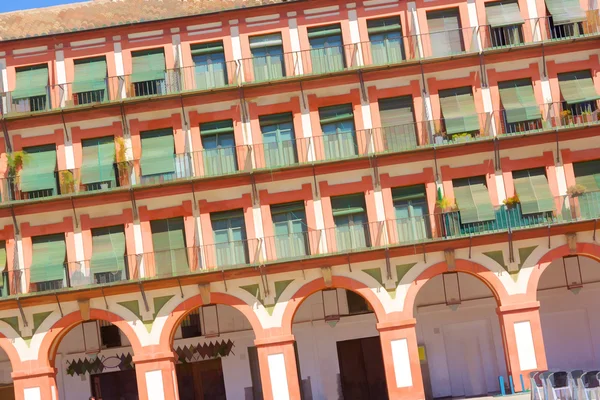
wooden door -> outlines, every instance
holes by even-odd
[[[15,398],[15,394],[13,385],[8,385],[10,386],[4,386],[0,387],[0,399],[5,400],[14,400]]]
[[[135,370],[125,370],[127,371],[122,371],[92,375],[92,393],[96,398],[98,400],[138,400],[137,380]]]
[[[352,340],[337,342],[337,348],[340,371],[340,375],[343,397],[346,400],[383,400],[388,398],[381,346],[379,337],[371,337]]]
[[[226,400],[226,395],[222,367],[221,358],[186,364],[177,364],[176,369],[180,400]]]

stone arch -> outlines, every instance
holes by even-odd
[[[22,363],[19,355],[17,350],[12,343],[10,339],[1,333],[0,334],[0,347],[7,355],[11,364],[13,371],[20,370],[21,363]]]
[[[328,287],[323,279],[319,278],[307,283],[297,290],[289,299],[282,317],[281,334],[288,335],[292,335],[292,326],[294,317],[301,304],[311,295],[323,289],[336,288],[345,289],[354,292],[362,297],[370,304],[374,311],[379,324],[384,324],[392,319],[396,313],[386,313],[383,304],[368,286],[363,283],[352,278],[340,276],[332,276],[332,285]]]
[[[483,283],[491,290],[498,305],[504,305],[510,302],[511,297],[502,283],[495,273],[482,265],[469,260],[461,259],[457,259],[455,271],[465,273],[474,276]],[[440,262],[429,267],[418,276],[411,285],[406,294],[404,305],[403,312],[407,318],[414,318],[414,306],[418,293],[423,286],[433,278],[446,272],[449,272],[448,267],[446,262]]]
[[[60,343],[67,333],[79,324],[84,321],[79,311],[75,311],[63,317],[50,328],[42,340],[38,354],[38,361],[40,366],[52,366]],[[137,335],[131,326],[120,316],[110,311],[98,309],[90,309],[90,319],[95,320],[103,320],[111,323],[115,325],[124,333],[131,344],[134,354],[142,354],[143,351],[141,343]]]
[[[600,262],[600,245],[592,243],[578,243],[575,252],[570,251],[566,244],[550,250],[541,257],[534,265],[528,281],[527,290],[527,295],[530,299],[535,300],[537,299],[537,291],[542,274],[555,259],[570,255],[577,255],[590,258]]]

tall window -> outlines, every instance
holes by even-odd
[[[285,66],[281,33],[272,34],[250,37],[250,47],[252,55],[254,78],[255,82],[275,80],[285,77]]]
[[[551,15],[549,23],[550,27],[550,35],[552,39],[560,39],[578,36],[584,34],[583,22],[586,21],[586,13],[581,8],[579,1],[575,0],[546,0],[545,3],[550,15]]]
[[[132,52],[133,70],[131,77],[131,81],[133,85],[133,91],[135,96],[159,95],[166,93],[166,68],[164,51],[161,47],[160,49],[155,49]]]
[[[6,297],[10,295],[10,291],[9,278],[7,268],[7,264],[6,241],[0,241],[0,297]]]
[[[517,45],[523,43],[522,32],[522,26],[524,23],[517,1],[499,1],[498,2],[486,3],[485,5],[487,20],[490,27],[490,38],[492,47],[511,46]]]
[[[372,20],[367,20],[367,25],[371,49],[372,62],[379,65],[386,64],[391,64],[398,63],[405,60],[404,48],[402,34],[402,29],[399,16],[398,17],[385,18]]]
[[[117,186],[116,182],[115,165],[115,143],[113,135],[105,137],[81,140],[83,159],[81,170],[81,183],[86,186],[86,190],[97,190],[113,188]]]
[[[275,235],[275,245],[278,259],[298,257],[309,254],[307,246],[308,245],[306,224],[306,216],[303,202],[290,203],[271,205],[271,212]]]
[[[58,194],[57,185],[56,162],[56,146],[53,144],[40,146],[24,148],[24,152],[27,153],[27,158],[20,173],[18,182],[20,191],[23,199],[29,199],[53,196]],[[65,171],[65,177],[70,172]]]
[[[579,117],[592,118],[592,114],[597,110],[598,106],[597,102],[600,97],[596,91],[590,70],[584,70],[557,74],[561,93],[564,100],[563,104],[562,121],[563,124],[569,124],[576,123],[584,119]]]
[[[577,184],[582,186],[585,188],[585,192],[578,197],[579,208],[581,212],[581,216],[586,219],[599,218],[600,216],[600,160],[595,160],[591,161],[573,163],[573,167],[576,181]]]
[[[172,180],[176,175],[175,151],[174,144],[173,130],[170,128],[143,132],[140,134],[141,138],[141,147],[142,153],[140,162],[142,179],[142,183],[148,183]]]
[[[384,147],[386,151],[394,152],[412,149],[416,148],[418,144],[417,141],[412,96],[404,96],[400,97],[379,99],[378,103],[383,135]]]
[[[192,59],[194,64],[195,89],[208,89],[222,87],[228,85],[228,76],[227,65],[225,59],[223,41],[192,45],[191,48]]]
[[[526,169],[512,172],[515,191],[519,199],[522,214],[524,215],[548,212],[555,210],[554,202],[554,198],[551,192],[544,168]]]
[[[216,213],[211,213],[211,221],[214,237],[217,264],[219,267],[241,265],[248,264],[248,250],[243,212],[242,210],[229,211]]]
[[[363,248],[370,247],[371,243],[365,204],[363,193],[341,196],[331,198],[331,205],[335,224],[337,251],[346,251]]]
[[[353,113],[351,104],[342,105],[319,108],[319,114],[321,127],[323,134],[322,139],[325,152],[325,158],[329,160],[352,157],[358,154]]]
[[[201,124],[200,129],[202,144],[204,150],[202,155],[203,159],[204,171],[204,176],[214,176],[230,174],[238,170],[237,164],[233,122],[232,119]]]
[[[24,112],[43,111],[50,108],[48,81],[49,77],[47,64],[30,66],[16,68],[16,87],[11,94],[12,103],[16,112]]]
[[[341,25],[332,25],[317,27],[308,29],[308,34],[311,52],[311,64],[313,73],[318,74],[334,72],[343,70],[346,65],[344,54],[344,50],[342,38]]]
[[[93,279],[93,283],[106,283],[118,281],[126,279],[126,265],[125,248],[126,250],[124,225],[106,227],[91,229],[92,237],[92,257],[90,263],[90,268]]]
[[[465,136],[471,136],[479,133],[480,128],[478,116],[475,107],[474,99],[471,86],[444,90],[439,90],[439,96],[446,132],[449,137],[456,135]]]
[[[297,163],[297,156],[295,138],[293,123],[293,117],[291,113],[262,116],[259,119],[261,130],[263,137],[264,155],[266,166],[272,168],[292,165]]]
[[[530,79],[521,79],[518,80],[499,82],[498,87],[503,109],[506,129],[506,133],[519,133],[542,128],[542,116],[540,108],[536,101],[531,81]]]
[[[178,217],[160,220],[155,220],[150,222],[154,254],[155,271],[156,277],[166,277],[182,275],[190,272],[185,236],[184,221],[182,217]]]
[[[66,252],[65,238],[64,233],[32,237],[32,260],[30,268],[30,284],[35,285],[34,291],[43,291],[60,289],[66,286],[66,276],[65,272]]]
[[[412,186],[402,187],[392,189],[392,195],[400,244],[401,243],[409,243],[422,241],[430,237],[430,231],[428,217],[428,209],[424,184]]]
[[[90,58],[75,60],[74,64],[75,68],[75,79],[72,86],[72,91],[73,101],[75,105],[87,104],[106,101],[108,99],[107,94],[107,66],[105,57],[99,57],[95,58]]]
[[[464,44],[462,32],[460,24],[459,9],[442,10],[427,12],[427,17],[429,32],[429,40],[433,56],[438,57],[442,57],[460,53],[464,51]]]
[[[485,176],[472,177],[453,180],[453,186],[456,203],[460,212],[460,219],[462,224],[469,224],[494,220],[495,218],[495,212],[489,196],[486,180]]]

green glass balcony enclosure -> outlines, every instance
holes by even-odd
[[[202,155],[203,159],[204,175],[209,176],[227,175],[234,173],[238,170],[233,123],[232,119],[201,124],[200,129],[203,151]]]
[[[310,254],[308,246],[306,218],[304,206],[303,202],[290,203],[271,205],[271,212],[275,236],[275,247],[277,259],[294,258]]]
[[[341,26],[338,24],[311,28],[308,29],[308,35],[310,46],[311,69],[313,74],[321,74],[341,71],[346,67],[346,63],[343,44]]]
[[[399,17],[394,17],[381,19],[367,20],[367,26],[371,50],[372,63],[376,65],[392,64],[399,63],[406,59],[403,40],[402,29]]]
[[[396,221],[396,225],[398,236],[398,241],[402,243],[411,243],[420,242],[431,238],[431,233],[425,189],[424,185],[417,185],[413,186],[392,188],[392,197],[394,206]]]
[[[416,148],[418,146],[417,135],[414,113],[413,100],[412,96],[403,96],[391,98],[379,99],[378,103],[383,137],[384,147],[385,151],[394,152],[404,151]]]
[[[331,205],[334,219],[336,247],[337,251],[351,251],[356,249],[367,248],[371,246],[371,242],[364,198],[364,194],[360,193],[351,195],[334,197],[331,198]]]
[[[204,90],[228,86],[228,74],[224,51],[223,41],[191,45],[191,50],[192,58],[194,65],[194,71],[195,89]]]
[[[283,46],[282,38],[280,33],[255,36],[249,38],[253,66],[254,82],[260,82],[281,79],[286,75],[284,59]]]
[[[276,168],[296,164],[298,160],[293,122],[293,117],[291,113],[278,114],[258,117],[263,138],[263,144],[265,164],[267,168]]]
[[[342,105],[319,108],[319,114],[321,127],[323,134],[322,138],[325,156],[326,160],[333,160],[352,157],[358,154],[358,147],[357,145],[353,113],[351,104]]]
[[[214,238],[216,257],[216,265],[219,267],[228,267],[248,264],[249,259],[243,210],[234,210],[216,213],[211,213],[211,221]]]

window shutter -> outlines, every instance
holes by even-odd
[[[334,25],[330,25],[311,28],[308,29],[308,35],[309,39],[317,38],[321,38],[334,35],[342,35],[341,27],[338,23]]]
[[[586,18],[585,12],[581,8],[578,0],[545,0],[546,5],[552,16],[553,24],[559,25],[584,21]]]
[[[270,209],[271,211],[271,215],[283,214],[287,213],[302,212],[305,210],[303,201],[298,201],[298,202],[278,204],[275,205],[271,205]]]
[[[30,269],[30,283],[37,283],[50,281],[63,280],[65,276],[66,247],[65,243],[64,234],[58,234],[35,237],[32,238],[32,261]]]
[[[353,214],[361,213],[365,213],[365,202],[363,193],[359,193],[357,194],[334,197],[331,198],[331,205],[334,218],[335,217]]]
[[[415,121],[414,120],[413,102],[412,95],[392,98],[382,99],[379,100],[379,108],[381,123],[382,127],[413,125]]]
[[[228,133],[234,133],[233,120],[222,120],[224,121],[219,121],[204,123],[200,125],[200,133],[202,136],[207,135],[212,135]]]
[[[428,12],[427,21],[430,34],[430,43],[434,55],[439,56],[444,56],[459,53],[463,51],[463,44],[462,33],[460,29],[460,25],[459,12],[457,8]]]
[[[401,32],[401,25],[399,17],[391,17],[389,18],[383,18],[371,20],[367,20],[367,28],[369,35],[382,33],[389,32]]]
[[[259,123],[261,127],[276,125],[281,124],[293,123],[293,117],[292,113],[282,113],[280,114],[274,114],[262,116],[259,117]]]
[[[92,274],[113,272],[124,271],[125,267],[125,235],[123,226],[113,226],[93,229],[92,230],[92,256],[90,266]]]
[[[591,73],[588,69],[587,71],[578,71],[558,74],[559,85],[562,96],[568,104],[575,104],[583,102],[592,101],[596,100],[600,98],[596,91]]]
[[[339,105],[319,108],[319,113],[320,121],[321,125],[334,123],[351,119],[353,119],[353,113],[351,104],[346,104],[344,105]]]
[[[498,84],[502,104],[506,114],[507,123],[513,123],[540,119],[542,117],[540,109],[536,101],[531,82],[529,79],[524,79],[512,81],[500,82]]]
[[[554,199],[550,191],[544,168],[528,169],[529,170],[514,171],[512,172],[514,182],[515,190],[519,198],[521,206],[521,211],[523,215],[550,211],[554,210]]]
[[[131,78],[132,83],[165,79],[165,70],[166,68],[164,52],[162,48],[160,49],[156,49],[134,52],[132,52],[133,72]]]
[[[506,2],[500,1],[498,2],[488,3],[485,5],[487,20],[488,24],[494,28],[508,26],[519,25],[525,23],[520,13],[520,10],[517,2]]]
[[[48,91],[47,87],[49,79],[48,70],[48,66],[44,64],[42,65],[31,66],[16,69],[16,87],[12,94],[12,99],[20,99],[38,96],[42,96],[47,95]]]
[[[224,48],[223,43],[224,42],[220,41],[218,42],[204,43],[200,44],[196,44],[191,46],[191,56],[197,56],[214,53],[224,53]]]
[[[80,93],[106,89],[107,66],[105,57],[99,58],[92,58],[80,60],[75,60],[75,80],[72,89],[73,93]]]
[[[29,192],[41,190],[52,190],[56,191],[56,179],[55,175],[56,165],[56,150],[55,145],[37,146],[23,149],[28,154],[28,158],[20,174],[20,189],[24,192]]]
[[[473,177],[453,180],[453,185],[456,202],[459,209],[462,223],[472,223],[486,221],[495,219],[495,215],[486,184],[486,180],[484,176]]]
[[[587,191],[600,191],[600,160],[594,160],[583,162],[573,163],[574,172],[576,180],[576,183],[585,186]]]
[[[161,130],[149,131],[141,133],[141,139],[142,155],[140,163],[142,175],[146,176],[151,175],[173,173],[175,172],[174,139],[172,129],[163,129]]]
[[[480,129],[478,117],[475,107],[474,100],[471,87],[462,87],[460,88],[441,90],[439,92],[439,96],[446,129],[448,134],[464,133],[476,131]]]
[[[250,49],[269,47],[274,46],[282,46],[283,44],[282,40],[281,33],[274,33],[272,34],[263,35],[257,36],[253,36],[249,38]]]
[[[392,189],[392,198],[394,202],[397,201],[422,200],[421,199],[425,200],[426,198],[425,185],[412,185],[414,186],[398,187]]]
[[[171,276],[172,274],[179,275],[187,273],[190,271],[187,259],[187,251],[186,247],[184,221],[183,217],[177,217],[168,219],[151,221],[151,228],[156,269],[157,276]]]
[[[109,181],[115,183],[115,178],[114,165],[116,152],[114,138],[113,136],[82,140],[82,148],[83,160],[81,170],[81,180],[83,184],[97,183]]]

